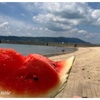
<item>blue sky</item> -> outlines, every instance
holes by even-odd
[[[87,3],[89,2],[58,2],[40,2],[19,2],[15,3],[11,2],[7,3],[5,2],[1,2],[0,5],[0,35],[5,36],[29,36],[33,37],[40,36],[58,37],[62,36],[63,37],[76,37],[81,39],[92,43],[96,43],[100,44],[100,3],[93,2]]]

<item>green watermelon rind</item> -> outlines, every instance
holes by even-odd
[[[68,70],[65,74],[66,75],[65,80],[61,85],[59,89],[56,94],[51,97],[52,98],[56,97],[65,87],[67,85],[68,79],[69,78],[72,67],[75,60],[75,57],[73,55],[72,57],[68,58],[72,60],[71,63],[71,65]],[[66,65],[66,67],[67,67],[67,66]]]

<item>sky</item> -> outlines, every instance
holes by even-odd
[[[20,36],[39,37],[73,37],[81,39],[85,41],[90,42],[96,44],[100,44],[100,2],[58,2],[0,2],[0,36]]]

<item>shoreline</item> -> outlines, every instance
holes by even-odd
[[[52,54],[54,53],[43,54],[43,56],[50,57],[54,56],[58,56],[66,54],[69,54],[74,52],[78,50],[78,48],[73,47],[71,51],[59,52]]]

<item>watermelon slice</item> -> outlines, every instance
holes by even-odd
[[[31,54],[26,57],[23,56],[15,51],[16,50],[10,49],[2,49],[4,48],[0,49],[0,97],[55,97],[65,86],[67,82],[70,71],[74,60],[74,56],[73,56],[66,60],[56,62],[49,59],[48,58],[38,54]],[[3,65],[6,64],[6,67]],[[6,72],[7,74],[4,73]]]

